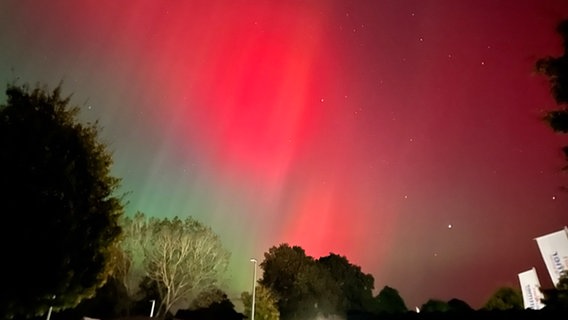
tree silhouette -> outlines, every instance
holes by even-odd
[[[277,247],[270,248],[260,266],[263,270],[263,276],[258,283],[271,291],[277,300],[281,319],[303,319],[320,315],[325,316],[344,312],[342,304],[343,294],[340,285],[332,275],[330,269],[324,268],[310,256],[306,255],[304,250],[298,246],[291,247],[287,244],[282,244]]]
[[[404,301],[397,290],[386,285],[377,295],[374,299],[375,299],[376,303],[376,312],[380,314],[400,314],[409,311]]]
[[[471,312],[475,310],[468,304],[464,301],[456,298],[454,298],[448,301],[449,312],[453,312],[460,312],[458,313]]]
[[[372,291],[374,288],[374,279],[372,275],[363,273],[359,266],[351,264],[346,257],[331,253],[329,255],[318,259],[317,263],[323,270],[327,270],[334,281],[339,287],[340,291],[340,307],[338,311],[342,313],[349,311],[370,311],[372,302]]]
[[[537,72],[544,75],[548,78],[551,88],[551,93],[557,104],[562,105],[568,104],[568,19],[567,19],[560,22],[556,30],[563,40],[564,54],[558,57],[545,57],[536,61],[536,68]]]
[[[197,320],[217,320],[221,319],[226,320],[242,320],[246,317],[244,315],[235,311],[234,304],[230,301],[226,295],[223,295],[220,300],[212,303],[208,306],[191,310],[185,309],[181,309],[176,312],[174,319],[178,319],[182,320],[186,319]]]
[[[420,312],[428,313],[437,312],[446,312],[450,310],[450,308],[447,302],[441,300],[435,299],[430,299],[420,307]]]
[[[332,253],[316,260],[312,257],[307,255],[301,247],[297,246],[292,247],[285,243],[268,249],[260,266],[263,270],[263,275],[259,283],[272,292],[277,301],[281,319],[302,319],[319,316],[327,317],[331,315],[342,316],[352,313],[362,313],[374,311],[375,302],[371,293],[375,283],[372,275],[363,273],[360,267],[350,263],[346,257]]]
[[[544,298],[542,301],[545,305],[547,309],[558,311],[568,311],[568,272],[564,271],[561,275],[557,284],[555,288],[549,289],[541,289],[544,296]]]
[[[205,290],[197,294],[197,295],[193,300],[190,305],[190,309],[206,308],[214,303],[219,302],[227,298],[227,294],[222,290],[214,286],[208,290]]]
[[[486,310],[512,310],[510,309],[519,310],[523,310],[523,303],[522,294],[519,289],[508,287],[502,287],[497,289],[488,300],[485,304],[483,308]]]
[[[278,308],[282,319],[293,318],[302,297],[297,287],[299,276],[308,266],[314,264],[313,258],[306,255],[304,250],[298,246],[291,247],[287,244],[282,244],[278,246],[272,247],[264,255],[264,260],[259,264],[263,271],[263,276],[258,282],[263,286],[270,290],[274,293],[278,302]]]
[[[52,306],[55,311],[76,306],[81,300],[93,296],[96,290],[104,284],[111,269],[112,249],[120,233],[120,228],[117,221],[123,210],[120,199],[113,195],[119,186],[119,179],[110,175],[112,159],[105,145],[97,140],[99,130],[96,124],[81,124],[75,119],[80,109],[69,106],[69,98],[61,98],[60,87],[50,92],[40,87],[17,86],[11,83],[6,89],[7,103],[0,106],[0,206],[4,218],[0,226],[0,241],[3,245],[3,269],[5,277],[0,288],[0,318],[5,319],[17,316],[34,316],[44,314]]]
[[[546,57],[539,59],[536,63],[536,71],[541,74],[547,77],[550,85],[551,94],[559,107],[559,109],[546,112],[543,118],[555,132],[568,133],[568,18],[559,24],[556,31],[559,33],[563,40],[564,53],[558,57]],[[564,146],[562,149],[567,161],[568,159],[568,146]],[[563,169],[567,170],[568,166]]]

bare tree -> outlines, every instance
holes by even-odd
[[[134,293],[134,284],[139,283],[144,276],[155,282],[160,295],[160,305],[158,309],[158,314],[162,315],[168,312],[176,304],[183,301],[188,302],[191,296],[212,288],[219,283],[221,275],[226,271],[230,254],[222,245],[220,238],[209,228],[190,217],[182,220],[177,217],[170,219],[145,218],[143,214],[139,213],[132,219],[126,219],[125,236],[123,240],[123,248],[129,260],[123,267],[129,268],[128,275],[125,279],[130,292]]]
[[[121,225],[123,230],[123,236],[120,243],[122,254],[117,256],[117,261],[115,264],[115,275],[122,283],[126,289],[129,296],[134,298],[137,294],[139,290],[139,285],[146,273],[144,266],[144,253],[152,237],[151,229],[151,225],[159,222],[154,218],[148,219],[143,213],[138,212],[132,217],[124,216],[121,221]]]

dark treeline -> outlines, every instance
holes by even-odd
[[[441,312],[419,313],[411,312],[402,314],[390,315],[355,314],[351,314],[347,316],[347,320],[532,320],[565,319],[568,313],[555,310],[550,310],[546,309],[540,310],[529,310],[495,310],[491,311],[485,310],[481,310],[466,312]]]

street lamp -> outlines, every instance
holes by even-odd
[[[151,301],[150,299],[151,305],[150,318],[152,318],[154,313],[155,303],[156,302],[153,298]]]
[[[52,302],[49,308],[46,318],[46,320],[50,320],[53,308],[53,302]],[[55,300],[56,296],[57,295],[53,295],[52,298],[52,300]]]
[[[253,275],[252,294],[252,301],[251,316],[251,320],[254,320],[255,316],[255,299],[256,279],[256,271],[257,261],[255,258],[251,258],[250,261],[251,262],[253,263]]]

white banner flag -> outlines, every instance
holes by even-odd
[[[554,286],[558,285],[560,274],[564,271],[568,271],[568,228],[564,226],[564,229],[559,231],[536,238],[537,243]]]
[[[544,304],[542,303],[543,295],[540,289],[540,283],[535,269],[534,267],[527,271],[518,274],[523,298],[523,302],[525,309],[531,309],[538,310],[544,307]]]

